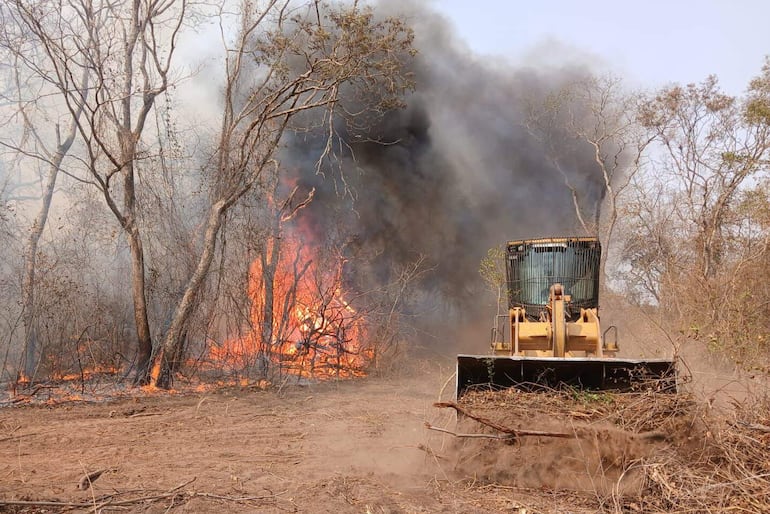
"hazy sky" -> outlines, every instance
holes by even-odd
[[[459,35],[474,52],[504,56],[514,61],[524,58],[536,47],[551,41],[559,42],[589,56],[638,86],[653,87],[672,82],[684,83],[701,81],[710,74],[716,74],[725,90],[733,95],[742,93],[750,79],[759,73],[765,55],[770,54],[770,0],[648,0],[641,2],[610,0],[433,0],[434,8],[450,18]]]

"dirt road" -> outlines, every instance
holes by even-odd
[[[86,511],[102,504],[105,512],[207,512],[410,513],[425,512],[578,512],[574,496],[476,483],[454,472],[448,437],[425,429],[424,421],[447,427],[453,423],[448,413],[432,407],[448,377],[447,371],[434,368],[396,379],[372,378],[263,391],[253,387],[227,388],[208,393],[144,397],[94,404],[67,404],[54,407],[23,407],[0,409],[0,501],[0,512],[33,512]],[[107,470],[88,487],[82,476],[98,470]],[[36,505],[12,504],[32,500]],[[443,394],[451,395],[451,384]],[[70,508],[57,502],[73,503]]]

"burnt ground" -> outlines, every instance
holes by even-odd
[[[357,380],[263,389],[255,386],[227,387],[203,393],[144,395],[113,401],[64,403],[53,406],[25,405],[0,409],[0,512],[299,512],[326,513],[507,512],[595,512],[599,506],[595,492],[558,491],[547,487],[517,487],[470,475],[457,467],[456,444],[452,437],[426,428],[424,422],[454,430],[456,423],[453,412],[432,407],[435,401],[452,397],[451,373],[432,364],[401,378],[371,377]],[[106,469],[88,488],[83,475]],[[484,463],[495,459],[487,454]]]

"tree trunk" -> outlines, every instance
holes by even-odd
[[[271,348],[274,337],[274,326],[275,276],[280,256],[280,219],[277,215],[273,220],[268,238],[271,243],[266,245],[261,256],[262,265],[261,270],[264,287],[264,297],[262,323],[262,344],[264,348]]]
[[[153,357],[152,368],[145,378],[148,382],[157,387],[164,388],[170,387],[171,373],[171,359],[164,357],[178,355],[187,323],[209,270],[215,253],[217,238],[225,211],[229,205],[223,201],[219,201],[211,207],[206,226],[202,252],[195,270],[186,287],[181,301],[177,306],[162,345]]]
[[[264,285],[264,299],[262,309],[262,325],[261,329],[262,337],[262,345],[270,345],[273,339],[274,303],[274,296],[275,264],[271,257],[268,261],[268,248],[265,248],[260,258],[262,264],[261,268],[262,282]],[[277,241],[273,241],[273,247],[277,246]]]
[[[143,247],[139,231],[133,225],[127,230],[127,234],[131,256],[131,274],[132,295],[137,342],[137,369],[135,377],[135,384],[146,384],[147,373],[152,354],[152,341],[147,309],[147,303],[145,293],[145,273]]]
[[[35,306],[36,262],[39,242],[46,224],[59,171],[63,160],[70,148],[74,139],[76,128],[76,121],[73,121],[65,140],[58,145],[56,152],[51,160],[43,194],[41,207],[31,227],[24,254],[24,274],[22,284],[22,300],[24,336],[23,363],[21,367],[26,378],[32,379],[36,368],[37,338],[37,315]],[[81,111],[76,114],[79,116]]]
[[[21,369],[25,378],[31,380],[36,366],[37,336],[36,328],[35,295],[35,281],[37,246],[47,217],[47,213],[50,202],[46,186],[46,192],[44,196],[44,204],[32,227],[25,251],[24,258],[24,274],[22,286],[22,298],[24,333],[24,340],[23,359]]]
[[[152,339],[148,316],[146,293],[144,255],[143,244],[136,214],[135,172],[134,163],[136,156],[136,142],[138,138],[130,131],[130,98],[127,94],[127,99],[124,103],[124,122],[117,133],[121,144],[121,156],[124,163],[123,190],[124,216],[118,216],[126,233],[131,255],[131,286],[137,344],[136,371],[134,381],[135,385],[146,384],[147,373],[152,356]]]

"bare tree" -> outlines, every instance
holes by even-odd
[[[540,104],[534,106],[529,115],[528,126],[545,144],[548,157],[561,176],[572,197],[575,214],[585,234],[598,234],[606,249],[610,247],[619,216],[622,197],[634,176],[645,166],[646,152],[653,138],[638,122],[637,114],[642,97],[638,94],[626,91],[620,79],[611,75],[581,77],[551,94]],[[590,152],[591,160],[583,163],[584,169],[568,169],[573,163],[563,163],[564,152],[561,147],[568,141]],[[602,260],[601,276],[605,276],[607,259]],[[594,190],[598,183],[601,191]]]
[[[734,97],[722,93],[714,76],[699,84],[666,87],[640,106],[639,120],[654,136],[651,164],[634,182],[634,195],[628,198],[624,208],[628,216],[623,220],[626,230],[624,257],[630,268],[625,278],[642,293],[642,299],[653,302],[666,312],[671,322],[690,338],[744,365],[761,361],[760,356],[767,356],[767,344],[755,337],[768,329],[762,313],[769,300],[757,287],[767,263],[768,235],[766,220],[767,198],[763,191],[770,162],[770,64],[768,60],[757,78],[751,81],[744,97]]]
[[[171,66],[181,25],[186,16],[186,0],[135,0],[115,3],[104,0],[69,0],[59,3],[31,3],[21,0],[11,0],[16,20],[42,50],[42,60],[29,60],[28,66],[56,89],[77,127],[84,150],[81,160],[82,180],[87,180],[98,189],[126,235],[131,253],[131,279],[137,342],[137,377],[145,377],[152,350],[152,340],[147,312],[144,253],[139,212],[137,208],[136,181],[137,164],[144,154],[141,143],[147,119],[158,96],[167,90],[171,82]],[[84,73],[92,94],[83,95]]]
[[[505,265],[506,251],[504,246],[499,246],[488,249],[487,256],[480,261],[479,273],[489,288],[496,296],[496,310],[493,324],[494,338],[502,337],[499,325],[499,320],[501,316],[507,313],[508,305],[506,277]]]
[[[82,99],[73,116],[64,116],[65,128],[63,135],[59,123],[55,124],[54,135],[48,134],[45,128],[51,124],[49,120],[57,114],[55,106],[47,105],[43,98],[49,88],[38,72],[31,57],[38,52],[33,38],[31,42],[24,32],[18,32],[22,25],[17,12],[7,8],[0,14],[5,22],[0,33],[0,48],[14,65],[9,72],[12,85],[0,97],[7,106],[13,105],[8,122],[17,120],[21,129],[18,133],[10,133],[0,140],[0,144],[20,156],[30,157],[47,168],[45,175],[40,177],[41,195],[39,209],[29,229],[23,255],[22,306],[24,332],[23,363],[20,370],[28,379],[33,377],[37,359],[37,317],[35,300],[37,259],[39,242],[47,222],[59,173],[63,162],[75,139],[78,121],[83,111],[82,107],[87,91],[88,74],[83,70],[78,80],[73,79],[74,94],[79,94]],[[55,138],[51,148],[48,143],[49,136]]]
[[[352,123],[365,124],[366,118],[402,105],[400,94],[412,84],[403,71],[404,63],[412,54],[412,32],[398,19],[377,20],[371,9],[356,5],[333,7],[314,1],[298,5],[275,0],[258,9],[249,2],[244,2],[238,15],[238,33],[235,43],[226,50],[222,124],[212,169],[214,186],[197,265],[187,285],[153,365],[152,382],[161,387],[168,385],[171,369],[166,355],[174,355],[213,260],[218,235],[226,215],[255,185],[265,170],[279,168],[276,155],[283,137],[301,113],[317,112],[313,118],[327,130],[328,143],[319,159],[319,167],[332,157],[341,140],[335,138],[336,131]],[[349,104],[343,100],[355,97],[355,103]]]
[[[622,263],[619,272],[622,277],[622,284],[628,294],[641,304],[653,303],[661,305],[663,300],[661,290],[665,288],[669,275],[668,271],[683,264],[681,246],[676,243],[675,204],[665,181],[658,177],[640,173],[632,180],[628,195],[623,204],[624,215],[620,221],[622,236],[620,241]]]
[[[673,179],[679,205],[678,212],[684,221],[691,225],[698,270],[702,279],[712,277],[718,272],[724,257],[727,224],[731,210],[745,182],[758,173],[766,170],[770,156],[770,125],[766,111],[770,102],[770,92],[765,88],[770,79],[770,65],[766,64],[762,76],[753,81],[749,88],[749,96],[743,102],[720,91],[716,77],[712,76],[699,85],[675,86],[664,89],[641,108],[640,121],[652,131],[666,157],[655,162],[657,172],[666,174]]]
[[[427,314],[424,304],[424,298],[420,298],[420,285],[425,276],[435,271],[435,267],[429,266],[429,257],[417,253],[411,261],[400,264],[394,264],[390,273],[391,281],[371,290],[358,291],[345,300],[356,306],[356,315],[346,319],[346,325],[355,330],[360,319],[365,330],[366,344],[357,346],[357,351],[365,354],[367,369],[383,372],[387,372],[404,363],[400,359],[404,352],[403,341],[408,340],[413,341],[426,335],[418,333],[415,320]],[[354,266],[368,258],[360,255],[357,260],[349,263]]]

